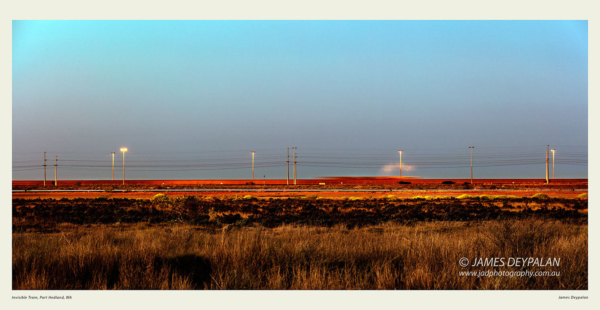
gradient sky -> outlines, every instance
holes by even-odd
[[[588,105],[588,21],[13,21],[12,63],[13,69],[13,179],[41,179],[42,168],[18,168],[29,165],[41,165],[43,150],[52,165],[57,154],[60,164],[82,163],[101,167],[59,167],[59,179],[110,179],[110,152],[117,152],[117,180],[121,175],[119,147],[127,146],[132,165],[175,163],[191,164],[219,163],[219,159],[247,165],[215,170],[176,168],[133,168],[127,172],[128,178],[147,179],[250,178],[250,150],[256,150],[256,177],[285,178],[286,171],[279,161],[285,161],[286,147],[298,146],[298,177],[394,174],[399,149],[404,149],[405,175],[439,178],[468,178],[470,171],[463,163],[437,168],[431,163],[460,158],[469,161],[469,145],[475,145],[476,176],[483,178],[506,177],[545,178],[545,164],[524,162],[518,165],[492,165],[503,158],[545,158],[546,144],[557,149],[557,177],[587,177]],[[334,161],[338,159],[357,163],[357,167],[307,164],[311,162]],[[49,179],[53,178],[53,167],[48,168]],[[489,160],[485,166],[477,158]]]

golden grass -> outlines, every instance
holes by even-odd
[[[261,226],[240,228],[229,226],[217,231],[189,225],[173,226],[149,226],[142,224],[130,226],[64,227],[68,232],[47,234],[31,233],[13,233],[13,289],[184,289],[477,289],[587,289],[588,226],[528,219],[515,221],[418,223],[412,226],[390,224],[351,229],[340,226],[328,228],[284,226],[267,230]],[[459,277],[458,272],[470,269],[458,266],[458,260],[463,257],[561,257],[561,265],[555,269],[561,271],[561,277],[526,278],[494,277],[487,278]]]
[[[161,200],[166,199],[169,197],[165,194],[158,194],[154,196],[153,196],[152,200]]]
[[[414,199],[423,199],[428,200],[435,199],[431,196],[415,196],[411,198]]]
[[[546,199],[550,197],[546,194],[541,193],[537,193],[532,196],[532,198],[537,199]]]

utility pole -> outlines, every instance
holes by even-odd
[[[296,162],[297,164],[296,157],[296,151],[297,147],[292,147],[293,151],[293,160],[294,158],[293,167],[293,171],[294,185],[298,184],[297,183],[296,178],[297,169],[296,171]]]
[[[55,165],[54,163],[55,169],[55,186],[57,186],[57,156],[55,156]]]
[[[471,184],[473,184],[473,157],[472,153],[474,148],[474,146],[470,146],[469,148],[471,152]]]
[[[121,148],[120,150],[123,154],[123,185],[125,185],[125,153],[129,150],[126,148]]]
[[[401,150],[398,151],[399,153],[400,158],[399,163],[400,177],[402,177],[401,170],[402,172],[402,167],[401,156],[403,151]]]
[[[285,184],[289,185],[289,146],[287,149],[287,183]]]
[[[548,185],[549,183],[549,145],[547,145],[546,160],[546,181]]]
[[[111,152],[112,158],[112,179],[114,182],[114,158],[115,152]]]
[[[254,179],[254,158],[255,152],[253,151],[251,151],[252,157],[252,182]]]
[[[44,152],[44,164],[43,162],[44,172],[43,185],[46,186],[46,165],[47,167],[46,162],[46,152]]]
[[[556,149],[551,149],[552,153],[553,161],[553,168],[552,173],[553,171],[552,178],[554,181],[555,177],[555,153]]]

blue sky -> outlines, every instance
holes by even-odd
[[[298,147],[298,178],[347,175],[386,175],[396,173],[388,167],[397,161],[397,149],[403,149],[404,174],[434,178],[469,177],[470,170],[463,165],[469,158],[469,145],[476,146],[474,156],[477,175],[482,178],[505,177],[544,178],[545,144],[557,149],[557,177],[587,177],[588,105],[588,21],[13,21],[13,179],[40,179],[42,152],[47,151],[48,160],[58,156],[62,179],[102,179],[110,177],[110,152],[117,152],[116,160],[120,169],[119,147],[128,146],[128,177],[144,179],[179,178],[249,178],[250,150],[256,150],[256,175],[285,179],[286,147]]]

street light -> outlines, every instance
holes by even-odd
[[[254,159],[255,151],[251,151],[252,157],[252,182],[254,179]]]
[[[402,170],[401,157],[403,150],[398,150],[400,158],[399,161],[399,165],[400,177],[402,176],[401,172]]]
[[[469,148],[471,152],[471,184],[473,184],[473,157],[472,153],[474,148],[474,146],[469,146]]]
[[[112,158],[112,179],[114,182],[114,158],[115,152],[111,152]]]
[[[129,150],[126,148],[121,148],[120,150],[123,154],[123,186],[125,183],[125,153]]]
[[[55,169],[55,186],[57,186],[57,165],[58,167],[57,162],[57,156],[55,156],[55,165],[54,163]]]
[[[554,180],[555,176],[555,153],[556,149],[551,149],[552,153],[553,161],[553,177],[552,177]]]

